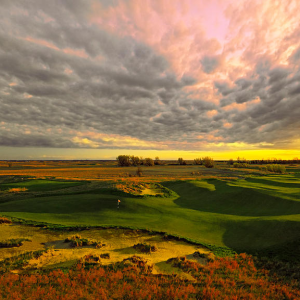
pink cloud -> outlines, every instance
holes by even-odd
[[[76,56],[84,58],[88,58],[88,57],[87,53],[84,50],[80,49],[82,50],[67,48],[63,49],[62,51],[67,54]]]
[[[212,117],[218,114],[218,111],[216,110],[213,110],[206,112],[206,114],[208,117]]]
[[[244,111],[245,110],[250,106],[260,103],[262,101],[258,98],[255,99],[247,102],[241,103],[235,103],[235,102],[224,107],[223,106],[223,110],[228,111],[236,109],[240,111]]]
[[[64,52],[65,54],[72,55],[84,58],[88,58],[88,56],[86,52],[82,49],[75,49],[67,48],[61,49],[56,46],[52,43],[45,40],[33,38],[34,37],[26,37],[25,40],[29,42],[30,42],[53,49],[53,50],[60,51]]]
[[[223,127],[226,128],[230,128],[234,125],[231,123],[227,122],[223,124]]]

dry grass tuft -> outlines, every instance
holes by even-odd
[[[15,193],[24,192],[28,190],[28,189],[24,187],[21,187],[17,188],[11,188],[7,191],[11,193]]]
[[[9,219],[5,217],[0,217],[0,224],[12,224],[12,221]]]

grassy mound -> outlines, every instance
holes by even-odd
[[[74,235],[74,236],[67,238],[66,238],[64,242],[67,243],[71,243],[69,244],[73,247],[93,246],[97,248],[101,248],[105,246],[106,245],[98,241],[86,239],[87,238],[82,238],[82,237],[78,235]]]

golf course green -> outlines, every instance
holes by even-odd
[[[107,188],[79,192],[36,197],[17,197],[13,200],[0,202],[0,214],[23,219],[65,225],[89,225],[93,226],[104,225],[130,226],[160,231],[179,235],[205,243],[229,247],[237,251],[260,251],[274,246],[279,247],[286,243],[292,242],[300,238],[300,180],[298,172],[292,174],[280,175],[256,176],[236,180],[214,179],[168,181],[160,183],[176,193],[171,197],[136,197],[124,193],[120,195]],[[27,182],[13,184],[17,187],[25,186],[36,191],[40,190],[70,187],[74,182],[67,183],[52,181],[35,180]],[[117,207],[117,199],[121,199],[120,208]],[[6,186],[12,187],[12,183]]]

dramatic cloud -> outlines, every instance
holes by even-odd
[[[300,137],[300,30],[297,12],[300,8],[299,1],[276,2],[272,1],[229,0],[199,1],[175,1],[159,0],[147,1],[125,0],[115,1],[93,0],[67,1],[5,0],[0,2],[0,145],[17,147],[92,148],[110,149],[117,148],[140,149],[181,150],[231,149],[235,145],[258,148],[289,149]]]

